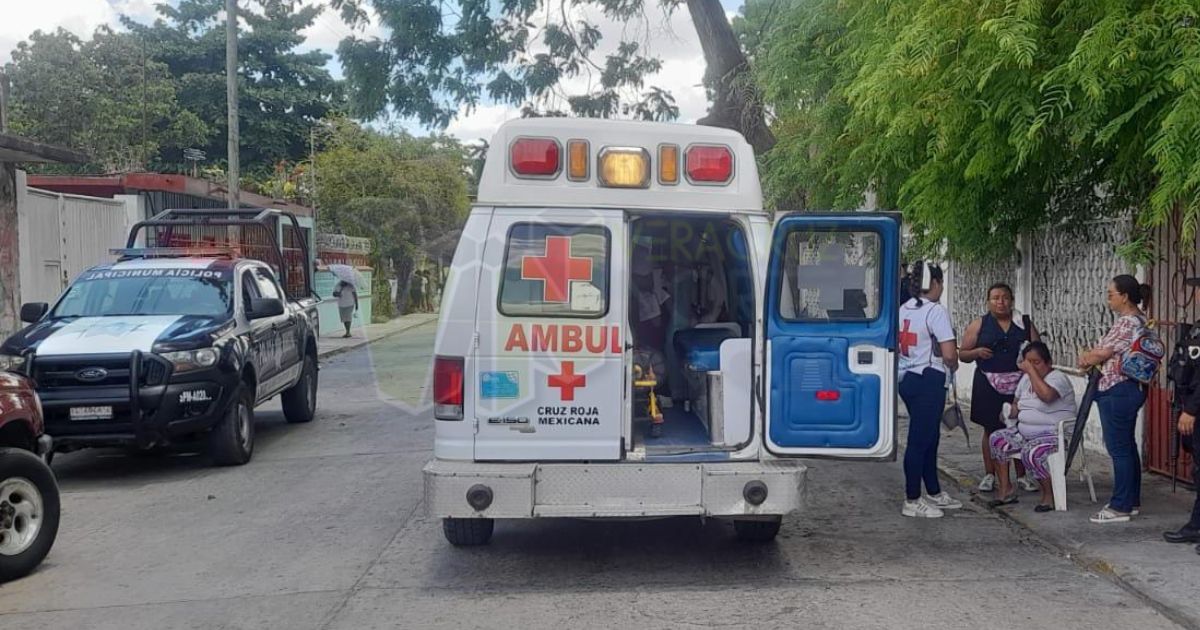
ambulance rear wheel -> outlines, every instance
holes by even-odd
[[[446,538],[453,546],[478,546],[487,544],[491,539],[494,528],[494,520],[483,518],[443,518],[443,531]]]
[[[782,517],[776,517],[771,520],[741,520],[735,519],[733,523],[736,535],[738,539],[745,542],[762,543],[770,542],[775,539],[781,527]]]

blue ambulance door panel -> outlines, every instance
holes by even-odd
[[[900,215],[883,213],[803,214],[784,215],[775,225],[768,265],[764,320],[767,384],[765,445],[772,454],[845,458],[892,459],[896,448],[896,355],[900,243]]]

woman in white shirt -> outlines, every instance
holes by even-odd
[[[909,414],[908,440],[904,460],[904,469],[906,480],[906,499],[901,514],[910,517],[935,518],[943,516],[943,510],[961,508],[962,504],[941,490],[937,469],[937,454],[940,437],[940,420],[946,400],[947,372],[957,370],[958,360],[955,335],[947,309],[938,302],[944,290],[942,269],[932,264],[917,261],[913,268],[911,286],[912,298],[899,307],[900,384],[898,388]],[[920,495],[923,482],[927,496]]]
[[[1018,367],[1024,374],[1018,384],[1010,415],[1017,420],[1016,426],[993,432],[989,440],[993,458],[998,468],[998,498],[989,504],[994,507],[1018,502],[1016,491],[1008,479],[1009,458],[1019,453],[1027,470],[1031,471],[1041,490],[1041,499],[1034,511],[1045,512],[1053,510],[1053,494],[1047,462],[1048,456],[1057,451],[1057,427],[1060,422],[1074,420],[1077,411],[1073,387],[1065,374],[1053,368],[1050,352],[1046,344],[1039,341],[1028,344],[1024,349]]]

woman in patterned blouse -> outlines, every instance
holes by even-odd
[[[1089,520],[1094,523],[1128,522],[1139,513],[1141,501],[1141,463],[1137,448],[1135,429],[1138,412],[1144,403],[1146,395],[1138,383],[1123,375],[1120,369],[1120,361],[1123,354],[1128,351],[1146,324],[1146,316],[1138,306],[1148,304],[1151,289],[1128,274],[1114,277],[1107,289],[1107,304],[1119,317],[1096,347],[1081,354],[1078,363],[1080,368],[1100,367],[1101,373],[1096,400],[1101,419],[1105,445],[1113,462],[1114,482],[1112,497],[1107,505]]]

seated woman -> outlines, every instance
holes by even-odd
[[[1048,456],[1057,450],[1057,425],[1064,420],[1072,420],[1077,416],[1074,390],[1066,375],[1053,369],[1050,351],[1041,341],[1028,344],[1024,349],[1018,367],[1024,373],[1017,386],[1010,416],[1018,421],[1016,426],[995,431],[990,438],[991,452],[998,469],[998,498],[988,504],[993,507],[1017,503],[1017,494],[1009,480],[1008,469],[1011,456],[1019,453],[1027,470],[1032,472],[1041,490],[1041,499],[1035,511],[1044,512],[1053,510],[1053,494],[1047,462]]]

